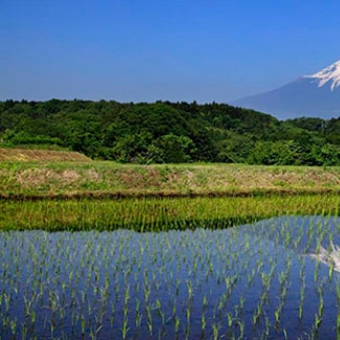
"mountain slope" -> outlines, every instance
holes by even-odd
[[[321,117],[326,119],[340,116],[340,61],[339,61],[312,75],[303,76],[295,81],[272,91],[267,92],[252,96],[246,97],[231,103],[233,105],[249,108],[272,114],[281,119],[293,118],[302,116]]]

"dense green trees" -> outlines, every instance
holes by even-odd
[[[326,121],[320,118],[300,118],[284,121],[280,121],[270,115],[217,103],[203,104],[180,102],[175,103],[159,101],[155,103],[120,103],[113,101],[101,101],[97,102],[77,100],[70,101],[54,99],[46,102],[8,101],[0,102],[0,145],[6,146],[45,147],[63,147],[82,152],[91,157],[125,162],[144,163],[215,162],[294,165],[340,165],[340,117]]]

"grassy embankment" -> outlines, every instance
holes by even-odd
[[[49,198],[123,197],[150,196],[242,196],[267,193],[281,194],[324,193],[340,193],[340,167],[323,168],[319,167],[258,166],[227,164],[133,165],[122,165],[111,162],[93,161],[78,153],[53,151],[0,149],[0,191],[1,197],[22,199]]]
[[[0,225],[3,229],[45,228],[49,230],[115,229],[121,226],[134,227],[136,230],[159,230],[164,228],[193,228],[204,221],[204,226],[220,227],[286,214],[339,214],[340,168],[282,167],[281,166],[265,167],[265,166],[227,165],[228,164],[120,165],[111,162],[92,161],[79,154],[22,150],[21,153],[33,152],[35,156],[27,156],[25,163],[21,155],[18,161],[18,151],[14,151],[15,161],[12,156],[4,159],[4,151],[0,149],[0,194],[2,199],[0,202],[1,205]],[[53,154],[53,159],[46,152]]]

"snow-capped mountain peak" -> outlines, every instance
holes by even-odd
[[[309,75],[302,77],[312,79],[312,83],[316,82],[318,83],[318,87],[322,87],[328,83],[330,83],[330,87],[331,91],[332,91],[339,86],[340,86],[340,60],[335,63],[331,65],[312,75]]]
[[[252,109],[274,115],[281,119],[301,117],[321,117],[325,119],[340,117],[340,60],[312,75],[303,76],[290,83],[269,91],[255,95],[243,98],[231,103],[234,105]]]

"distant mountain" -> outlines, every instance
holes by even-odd
[[[340,116],[340,60],[335,63],[314,74],[301,77],[295,81],[271,91],[251,96],[230,103],[236,106],[248,108],[271,114],[281,119],[295,118],[304,116],[313,117],[318,117],[326,119],[332,118],[336,118]]]

